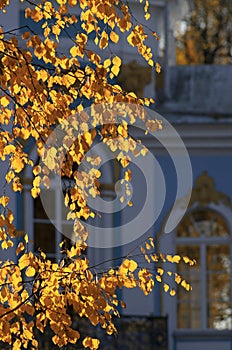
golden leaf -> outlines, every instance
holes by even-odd
[[[15,177],[13,180],[12,187],[13,191],[15,192],[19,191],[20,192],[22,191],[23,187],[20,181],[20,178],[19,177]]]
[[[79,50],[77,46],[73,46],[70,50],[70,53],[72,57],[74,57],[78,56],[80,51]]]
[[[4,96],[0,98],[0,104],[4,107],[8,106],[10,102],[10,101],[9,97]]]
[[[105,68],[108,68],[111,64],[111,60],[110,59],[106,59],[103,64]]]
[[[26,271],[26,276],[29,277],[33,277],[35,275],[36,271],[33,267],[29,266]]]
[[[6,207],[8,204],[10,200],[10,198],[6,196],[2,196],[1,198],[0,196],[0,204],[4,207]]]
[[[157,62],[156,61],[156,66],[155,66],[157,74],[158,73],[162,72],[161,71],[161,67],[159,63]]]
[[[31,194],[33,198],[39,197],[38,196],[40,192],[40,189],[37,187],[33,187],[31,190]]]
[[[108,45],[108,35],[104,30],[101,35],[101,40],[100,38],[99,46],[101,49],[105,49]]]
[[[25,250],[25,248],[23,242],[20,242],[18,245],[17,249],[16,250],[16,255],[17,255],[24,250]]]
[[[115,43],[117,43],[119,39],[118,33],[117,35],[114,31],[111,31],[110,35],[110,39]]]
[[[159,274],[160,275],[162,276],[164,274],[164,270],[162,268],[158,268],[157,271]]]
[[[181,259],[182,258],[178,255],[174,255],[173,258],[173,263],[179,263]]]
[[[31,35],[29,31],[25,32],[22,34],[22,39],[25,40],[23,39],[28,39],[30,36]]]
[[[11,165],[12,167],[15,171],[17,173],[21,172],[21,171],[24,167],[25,164],[24,163],[21,157],[20,159],[16,154],[11,160]]]
[[[88,335],[83,341],[82,343],[85,348],[89,347],[91,350],[95,350],[98,349],[100,342],[98,339],[89,337]]]
[[[134,260],[129,260],[129,271],[133,272],[137,269],[138,265]]]
[[[116,56],[115,56],[112,61],[112,62],[114,65],[119,67],[120,65],[121,67],[121,61],[120,57]]]
[[[126,308],[126,303],[124,301],[120,301],[121,306],[122,308]]]
[[[21,271],[22,270],[29,265],[30,261],[27,255],[25,254],[19,259],[18,264],[19,267]]]
[[[162,281],[161,277],[157,275],[158,276],[155,276],[157,281],[159,282],[163,282]]]
[[[176,295],[176,291],[173,289],[171,289],[170,292],[170,296],[175,296]]]

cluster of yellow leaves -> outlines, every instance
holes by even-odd
[[[8,5],[9,5],[10,0],[1,0],[0,3],[0,9],[4,11],[5,11],[5,7]]]
[[[0,334],[0,340],[13,345],[13,349],[29,348],[38,349],[38,341],[35,335],[35,328],[44,333],[46,326],[50,327],[54,334],[52,339],[60,348],[70,343],[76,343],[81,338],[78,328],[73,327],[72,318],[73,312],[81,317],[87,317],[93,326],[100,325],[109,334],[115,333],[116,329],[113,323],[113,316],[119,316],[117,309],[119,301],[116,293],[116,289],[139,287],[146,295],[152,291],[155,281],[153,274],[147,268],[140,268],[135,260],[127,258],[116,268],[97,276],[95,270],[90,267],[87,259],[81,255],[86,246],[76,244],[68,250],[63,250],[64,258],[59,264],[51,262],[42,251],[36,255],[27,251],[28,238],[26,235],[24,241],[20,242],[15,253],[19,256],[18,264],[11,262],[0,262],[0,280],[3,282],[0,287]],[[98,348],[100,341],[87,336],[83,341],[83,346],[93,350]],[[31,285],[30,289],[25,289],[25,284]],[[1,202],[5,205],[6,198],[2,198]],[[32,319],[28,324],[27,320],[28,316]],[[148,244],[154,245],[151,238]],[[184,286],[183,281],[176,281]],[[125,303],[121,302],[122,307],[125,307]],[[161,268],[157,271],[161,275]]]
[[[42,27],[44,35],[38,35],[28,27],[22,35],[19,43],[16,37],[0,29],[0,160],[8,162],[5,178],[7,185],[11,185],[13,191],[22,191],[20,175],[27,165],[32,167],[34,176],[30,195],[35,198],[39,195],[42,186],[49,189],[50,183],[49,173],[53,172],[74,180],[76,184],[65,194],[65,203],[70,209],[67,219],[85,218],[94,217],[94,213],[87,207],[87,197],[99,195],[100,180],[101,172],[97,169],[102,160],[97,157],[86,157],[90,167],[89,171],[79,171],[75,170],[95,141],[100,139],[115,154],[118,161],[125,170],[123,182],[131,181],[131,171],[127,167],[130,162],[129,152],[136,156],[147,154],[147,150],[128,135],[128,124],[134,124],[138,117],[144,122],[149,132],[161,128],[160,121],[150,121],[141,105],[149,106],[153,99],[139,98],[132,92],[126,92],[117,84],[112,84],[111,80],[120,73],[121,58],[111,53],[103,59],[99,53],[99,49],[104,51],[111,44],[117,44],[120,40],[120,32],[125,34],[130,45],[137,47],[139,53],[150,65],[154,65],[152,51],[145,43],[148,36],[142,25],[134,23],[128,6],[117,0],[64,0],[33,2],[25,0],[20,0],[30,5],[25,11],[25,17],[29,18]],[[61,347],[81,341],[79,331],[72,326],[73,313],[86,318],[95,326],[99,325],[109,334],[117,332],[113,323],[113,316],[118,316],[118,304],[117,289],[139,287],[146,295],[151,292],[156,282],[160,282],[163,274],[161,267],[154,273],[146,268],[139,267],[136,261],[127,256],[118,267],[97,275],[82,252],[86,248],[77,244],[70,249],[63,251],[64,259],[59,263],[51,262],[43,252],[34,254],[28,251],[28,236],[26,235],[15,250],[19,261],[0,262],[0,340],[11,345],[13,350],[24,348],[37,349],[39,345],[34,332],[37,328],[42,334],[48,325],[53,332],[53,343]],[[9,208],[9,198],[3,194],[0,198],[0,237],[2,249],[10,249],[14,244],[14,238],[17,233],[13,221],[13,214]],[[169,261],[176,264],[181,259],[177,256],[165,256],[149,251],[155,247],[151,238],[141,250],[147,262]],[[44,144],[54,128],[61,123],[65,136],[61,147],[56,147],[57,139],[53,139],[54,146],[49,149],[44,149]],[[30,160],[27,151],[33,144],[36,148],[38,156],[46,155],[43,166],[39,166]],[[66,56],[60,53],[60,38],[63,33],[70,39],[70,47]],[[99,348],[99,340],[87,336],[82,343],[85,348],[95,349]],[[77,219],[73,227],[77,235],[87,236],[83,227]],[[189,284],[176,274],[175,281],[186,289],[190,289]],[[98,54],[88,48],[93,32],[95,37],[92,43],[98,47]],[[93,105],[89,115],[83,110],[86,100]],[[10,0],[0,0],[0,10],[4,10]],[[62,146],[67,151],[63,164],[59,164],[59,160],[62,156]],[[148,5],[146,0],[144,7],[145,18],[149,20]],[[185,256],[182,261],[190,265],[194,263]],[[75,5],[81,11],[79,18],[75,14]],[[79,136],[75,142],[70,142],[77,132]],[[160,71],[160,65],[156,62],[156,70]],[[76,29],[78,21],[82,30]],[[133,104],[132,108],[121,102]],[[167,291],[169,287],[165,283],[163,288]],[[157,41],[157,33],[151,33]],[[130,195],[129,186],[125,194]],[[121,301],[122,308],[126,305]],[[175,292],[170,290],[171,296]]]
[[[76,108],[71,105],[77,98],[90,100],[96,103],[109,102],[130,102],[142,104],[150,104],[149,100],[138,99],[135,94],[123,92],[120,86],[110,84],[108,80],[119,74],[121,64],[121,60],[117,55],[102,62],[100,55],[86,49],[90,34],[93,30],[96,34],[96,43],[102,49],[107,47],[109,40],[117,44],[119,37],[117,27],[122,32],[131,30],[128,41],[138,47],[140,53],[150,62],[152,58],[149,48],[145,48],[144,43],[147,36],[141,26],[133,26],[128,6],[114,2],[106,0],[100,2],[90,1],[84,1],[80,2],[81,14],[79,20],[69,9],[77,5],[77,1],[57,1],[59,8],[48,0],[27,8],[25,12],[26,18],[30,18],[37,23],[43,21],[44,38],[27,30],[23,33],[22,38],[25,42],[26,50],[19,47],[16,37],[5,38],[4,33],[0,31],[1,70],[0,82],[1,86],[0,98],[1,118],[2,125],[13,124],[12,133],[6,132],[1,132],[0,145],[0,156],[3,161],[6,155],[10,155],[11,168],[7,176],[7,182],[12,182],[12,188],[16,191],[21,191],[22,187],[17,173],[21,172],[27,164],[32,165],[27,156],[18,145],[11,144],[15,138],[26,141],[32,139],[36,142],[39,156],[43,153],[43,143],[47,138],[53,125],[66,119],[72,113],[80,112],[82,106],[81,102]],[[72,41],[74,45],[70,48],[71,57],[60,56],[58,52],[59,42],[59,37],[64,30],[67,35],[69,27],[80,20],[83,32],[78,32]],[[86,140],[84,136],[75,148],[75,153],[73,147],[69,154],[73,161],[81,162],[86,149]],[[55,153],[46,158],[49,162],[48,168],[55,167],[54,163]],[[39,193],[38,186],[33,186],[32,194],[35,198]],[[101,21],[110,28],[110,32],[101,29]],[[37,58],[42,63],[38,66],[33,64],[32,57]],[[85,68],[81,68],[80,59],[84,58],[86,63]],[[123,140],[126,151],[131,147],[131,139],[126,146]],[[1,8],[5,7],[9,1],[1,1]],[[145,13],[149,7],[146,1]],[[122,157],[124,165],[128,162]],[[46,64],[50,64],[50,68],[46,69]],[[87,141],[88,147],[91,146],[91,142]],[[117,146],[112,144],[111,149]],[[91,137],[95,138],[92,132]]]
[[[166,263],[176,264],[183,263],[189,265],[190,267],[196,265],[196,260],[190,258],[186,256],[172,255],[168,254],[158,253],[153,249],[155,248],[152,236],[145,244],[145,246],[141,246],[141,251],[144,256],[146,261],[150,264],[152,262],[164,264],[164,267]],[[190,291],[192,288],[190,284],[184,279],[175,271],[171,271],[162,267],[158,267],[157,272],[155,276],[156,281],[163,284],[163,288],[165,292],[168,292],[172,296],[176,295],[176,290],[170,287],[170,285],[163,279],[165,275],[173,278],[174,282],[182,287],[187,291]]]
[[[16,236],[17,232],[14,223],[13,224],[14,218],[13,213],[8,207],[9,201],[10,203],[10,199],[8,196],[4,195],[0,197],[0,235],[1,249],[6,249],[11,248],[14,244],[13,240],[12,239]]]

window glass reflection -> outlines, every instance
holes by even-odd
[[[207,322],[206,328],[221,329],[232,329],[231,290],[231,258],[230,245],[228,240],[229,234],[229,230],[226,222],[221,215],[211,210],[195,210],[187,215],[180,224],[177,231],[177,254],[181,256],[187,256],[192,259],[196,259],[197,264],[191,268],[187,265],[183,264],[177,264],[177,273],[181,275],[186,281],[192,285],[192,292],[187,292],[179,286],[177,295],[178,301],[178,327],[195,329],[204,327]],[[217,244],[210,243],[211,238],[217,238]],[[178,244],[178,238],[181,238],[181,244]],[[194,245],[192,237],[196,243]]]

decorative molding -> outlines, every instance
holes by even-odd
[[[171,123],[178,133],[182,139],[189,153],[192,154],[202,156],[212,155],[214,156],[219,155],[223,155],[223,156],[232,154],[232,124],[217,124],[213,123],[205,124],[197,124],[196,122],[192,123],[182,124],[174,123],[167,119]],[[145,135],[140,129],[135,129],[132,134],[134,138],[142,140],[142,143],[146,145],[149,149],[157,155],[165,154],[164,147],[160,143],[156,142],[156,139],[151,134]],[[171,148],[176,152],[178,151],[178,146],[175,139],[168,137],[167,140]],[[160,118],[157,116],[158,120]],[[166,118],[166,115],[163,116]]]
[[[232,208],[232,204],[229,196],[221,192],[216,190],[215,183],[213,179],[213,178],[208,175],[207,171],[203,171],[203,172],[195,181],[193,189],[191,195],[191,197],[189,205],[190,207],[194,205],[196,203],[199,205],[206,206],[210,204],[211,203],[213,203],[217,205],[221,203],[228,207]]]

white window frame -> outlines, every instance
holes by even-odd
[[[34,223],[48,223],[48,219],[43,219],[35,218],[34,207],[34,200],[31,195],[32,184],[34,176],[30,167],[26,167],[23,180],[23,226],[25,231],[29,236],[29,243],[28,245],[29,251],[34,251]],[[50,189],[54,189],[55,193],[55,214],[54,221],[56,222],[55,233],[56,240],[54,253],[47,253],[45,252],[48,258],[54,258],[57,262],[61,259],[60,248],[59,244],[62,240],[62,224],[68,224],[72,225],[73,221],[61,220],[62,216],[62,200],[60,191],[55,191],[55,185]],[[103,178],[101,184],[107,187],[102,191],[103,197],[112,197],[114,194],[114,183],[116,179],[120,175],[113,165],[107,165],[107,169]],[[113,259],[114,255],[114,249],[95,249],[89,250],[87,254],[93,264],[101,262],[106,261]],[[30,155],[30,159],[32,159],[34,164],[36,164],[38,157],[36,147],[33,147]],[[100,237],[95,238],[100,241],[101,237]]]
[[[224,215],[218,210],[213,209],[208,206],[201,206],[187,211],[186,216],[190,215],[192,212],[203,211],[212,211],[221,216],[227,225],[229,237],[205,237],[201,236],[197,237],[177,237],[178,227],[176,231],[175,242],[175,250],[177,251],[178,245],[184,246],[195,245],[199,247],[200,251],[200,271],[201,279],[200,277],[201,299],[200,303],[201,311],[201,325],[200,330],[216,330],[216,328],[212,328],[208,327],[207,306],[208,302],[207,295],[207,271],[206,261],[207,257],[206,252],[207,246],[220,245],[224,245],[228,244],[230,249],[230,260],[232,263],[232,250],[231,227],[228,221]],[[193,331],[198,329],[184,328],[178,328],[178,308],[175,314],[177,314],[176,321],[176,329],[181,330],[186,329],[189,331]],[[230,279],[230,307],[232,307],[232,279]],[[178,303],[178,299],[176,305],[176,307]]]

